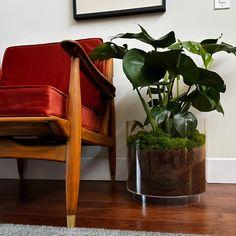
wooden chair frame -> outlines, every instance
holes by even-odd
[[[79,192],[81,152],[81,147],[82,143],[105,146],[109,148],[109,156],[111,179],[115,179],[116,160],[115,129],[115,110],[114,103],[115,89],[111,82],[113,74],[112,68],[112,60],[107,61],[104,65],[105,67],[105,75],[102,74],[94,65],[78,42],[69,40],[61,42],[62,48],[68,53],[71,58],[71,68],[69,88],[68,111],[67,119],[63,119],[56,117],[0,117],[0,158],[16,158],[18,161],[18,169],[20,177],[23,178],[23,166],[22,161],[25,159],[37,159],[66,162],[66,195],[67,227],[74,227],[76,223],[76,216]],[[103,97],[107,102],[102,119],[100,132],[94,132],[82,127],[81,113],[81,99],[80,76],[80,70],[82,70],[86,76],[99,91]],[[55,136],[59,138],[63,137],[66,141],[62,144],[46,145],[34,145],[26,146],[18,143],[12,140],[13,136],[17,137],[22,136]]]

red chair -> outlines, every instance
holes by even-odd
[[[25,46],[16,46],[7,48],[4,54],[0,76],[0,158],[17,158],[19,176],[23,179],[23,159],[37,159],[66,162],[66,192],[67,226],[74,227],[76,223],[76,215],[79,190],[80,174],[81,144],[103,145],[109,148],[110,171],[113,180],[115,176],[115,112],[114,103],[115,89],[112,83],[113,72],[112,67],[112,61],[100,62],[94,65],[87,55],[93,48],[102,43],[102,39],[94,38],[75,41],[64,41],[60,43],[54,43]]]

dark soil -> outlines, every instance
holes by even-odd
[[[140,194],[156,196],[183,196],[199,194],[205,191],[205,145],[193,148],[192,150],[172,150],[163,152],[156,150],[140,150],[136,151],[135,148],[129,148],[128,153],[128,189],[133,192]]]

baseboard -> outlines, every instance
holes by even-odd
[[[65,164],[59,162],[36,160],[27,160],[25,167],[25,179],[53,179],[58,180],[65,179]],[[82,158],[81,167],[81,180],[110,180],[109,161],[107,157],[96,156],[98,157],[86,157]],[[13,179],[17,179],[18,177],[17,167],[17,163],[15,159],[0,159],[0,178]],[[127,173],[126,166],[126,159],[122,158],[117,158],[117,169],[116,180],[123,181],[121,180],[126,180]]]
[[[236,183],[236,158],[208,158],[207,161],[207,182],[210,183]]]
[[[207,176],[206,178],[208,183],[236,183],[236,158],[207,158],[207,172]],[[47,161],[29,160],[26,167],[26,178],[33,179],[64,179],[65,175],[65,164]],[[81,171],[81,180],[110,180],[109,165],[108,159],[109,158],[105,157],[98,156],[94,158],[90,157],[82,158]],[[5,159],[0,161],[0,178],[6,178],[13,179],[18,178],[18,175],[16,167],[16,160]],[[117,171],[116,180],[123,181],[127,180],[127,163],[125,157],[117,157]]]

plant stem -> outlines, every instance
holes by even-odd
[[[177,99],[179,96],[179,86],[180,76],[178,74],[177,79]]]
[[[181,109],[181,113],[187,112],[191,106],[191,102],[186,102]]]
[[[163,106],[163,99],[161,95],[160,89],[160,85],[158,83],[157,85],[158,95],[160,106]]]
[[[175,78],[173,75],[168,76],[170,77],[170,85],[168,87],[168,94],[169,92],[168,100],[172,99],[173,97],[173,89]]]
[[[168,84],[169,79],[169,75],[168,70],[165,74],[164,78],[164,82],[168,83],[166,84],[164,87],[163,85],[164,89],[164,100],[166,106],[168,104],[169,94],[169,88]],[[167,90],[166,92],[166,88],[167,86]]]
[[[149,121],[153,130],[155,131],[157,128],[157,124],[155,120],[152,116],[151,111],[148,105],[144,99],[143,98],[139,90],[138,89],[137,87],[136,90],[141,101],[144,109],[147,116],[147,118]]]
[[[185,102],[187,103],[183,102],[182,101],[181,106],[180,112],[183,112],[181,113],[188,111],[192,104],[191,102]],[[186,97],[190,91],[192,86],[189,86],[189,87],[185,95],[183,96]]]
[[[152,95],[151,90],[149,85],[148,88],[148,94],[151,100],[151,106],[154,107],[154,104]]]

